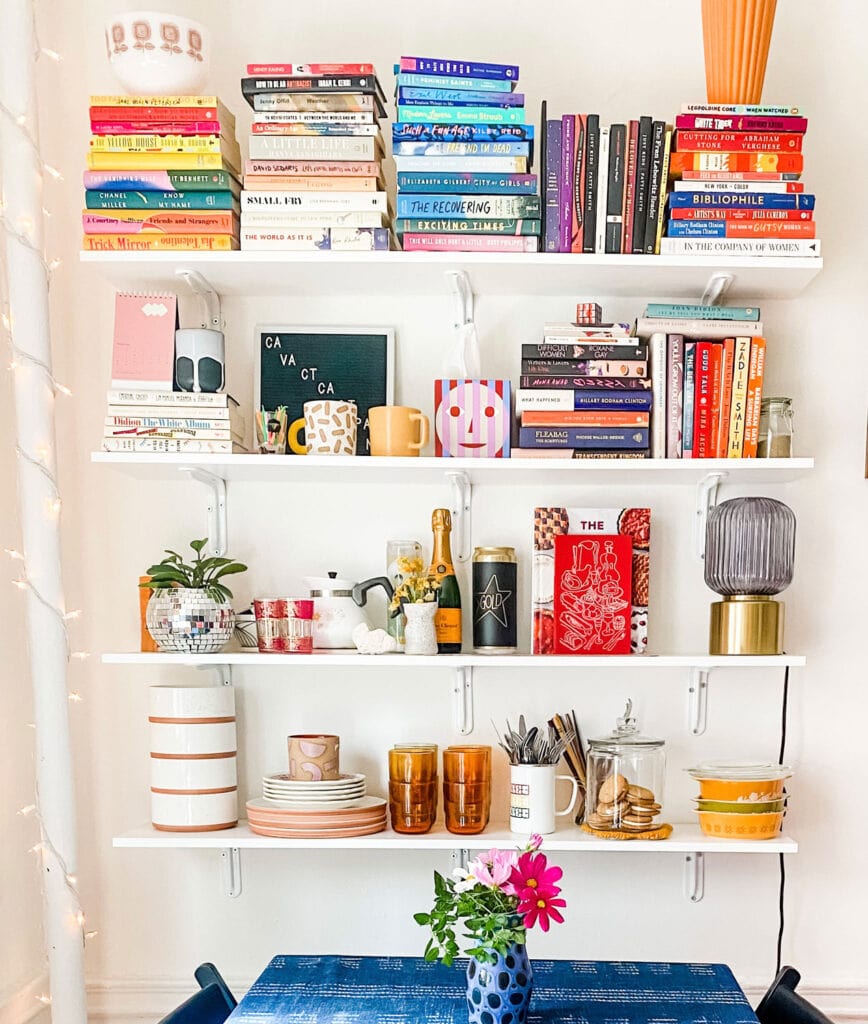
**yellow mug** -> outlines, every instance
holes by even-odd
[[[430,427],[428,418],[417,409],[403,406],[381,406],[369,409],[369,430],[371,454],[375,456],[391,456],[418,457],[429,440]]]
[[[304,417],[294,421],[287,430],[287,445],[294,454],[335,455],[355,455],[357,435],[357,408],[354,402],[329,400],[315,400],[304,403]],[[298,436],[303,428],[305,435],[305,444],[299,441]]]

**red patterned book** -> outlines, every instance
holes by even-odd
[[[734,338],[724,339],[721,349],[721,387],[720,410],[715,448],[715,456],[719,458],[726,458],[728,450],[730,414],[733,385],[734,349],[735,342]]]
[[[798,153],[802,151],[803,133],[769,132],[719,132],[678,130],[676,134],[678,150],[726,152],[767,152]]]
[[[793,209],[779,209],[748,207],[706,207],[677,207],[669,210],[669,217],[674,220],[716,220],[735,221],[758,220],[791,221],[813,221],[813,210]]]
[[[590,655],[630,653],[631,586],[632,582],[632,542],[630,537],[622,535],[570,535],[556,536],[554,543],[554,653]]]
[[[710,396],[710,410],[709,433],[707,447],[707,457],[714,458],[717,454],[717,444],[720,426],[721,413],[722,367],[723,346],[719,343],[712,348],[710,370],[711,375]]]

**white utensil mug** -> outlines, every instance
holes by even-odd
[[[556,817],[568,815],[574,808],[578,794],[578,784],[570,775],[556,775],[556,765],[511,765],[510,770],[510,828],[512,832],[523,834],[538,833],[544,835],[555,832]],[[556,810],[556,783],[557,779],[564,779],[571,784],[571,795],[567,807],[562,810]]]

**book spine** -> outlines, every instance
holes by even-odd
[[[767,152],[745,153],[678,151],[672,154],[670,166],[670,175],[677,176],[686,171],[766,172],[785,172],[799,174],[803,171],[803,154],[780,154]]]
[[[224,170],[225,157],[219,153],[139,153],[101,152],[89,151],[86,157],[87,169],[94,171],[108,171],[129,169],[137,174],[143,170],[168,171],[191,169],[208,170]]]
[[[603,411],[549,410],[534,409],[521,411],[520,425],[524,427],[545,427],[549,426],[560,427],[649,427],[650,415],[646,412],[611,410]]]
[[[478,173],[487,174],[493,172],[528,174],[528,162],[526,157],[513,157],[481,156],[479,157],[466,157],[461,160],[462,173]],[[430,173],[440,171],[453,174],[456,162],[451,156],[439,157],[419,157],[415,156],[403,157],[394,157],[395,168],[400,172]],[[544,169],[540,181],[545,180]]]
[[[264,159],[294,159],[333,160],[339,153],[351,160],[372,161],[377,157],[377,140],[372,137],[350,136],[256,136],[249,139],[249,152],[251,160]]]
[[[605,253],[608,194],[610,133],[610,126],[603,126],[600,130],[599,154],[597,172],[597,198],[595,231],[594,252],[600,254]]]
[[[572,185],[575,129],[575,119],[573,115],[566,115],[561,118],[562,131],[561,136],[561,158],[558,174],[559,214],[559,231],[558,252],[569,252],[572,217],[573,190]]]
[[[709,340],[720,340],[736,332],[743,335],[757,336],[763,334],[763,324],[758,320],[748,322],[725,320],[715,320],[668,318],[653,318],[645,316],[637,318],[635,332],[638,337],[647,339],[653,332],[680,333],[685,336]]]
[[[216,440],[231,440],[233,432],[228,425],[228,421],[222,424],[222,428],[214,429],[204,429],[194,426],[192,419],[189,424],[178,427],[138,426],[115,424],[104,424],[103,438],[127,437],[132,438],[150,438]]]
[[[677,133],[677,149],[698,152],[766,152],[799,153],[802,149],[803,134],[796,133],[764,132],[755,133],[745,132],[679,131]]]
[[[369,76],[375,74],[374,65],[367,63],[293,63],[259,64],[254,63],[246,65],[246,72],[248,76],[282,77],[333,76]]]
[[[528,141],[512,138],[505,138],[498,140],[462,140],[454,141],[437,139],[433,140],[419,140],[415,139],[397,142],[393,142],[392,151],[394,157],[406,156],[425,157],[530,157],[530,146]],[[467,169],[464,164],[461,169]]]
[[[609,253],[620,253],[623,228],[623,203],[626,161],[626,124],[613,124],[610,128],[608,172],[606,214],[606,226],[604,252]]]
[[[398,193],[396,207],[397,216],[403,218],[436,217],[459,218],[507,218],[540,217],[540,202],[538,196],[446,195],[433,194],[403,195]]]
[[[721,180],[715,179],[707,180],[694,177],[704,172],[689,172],[690,178],[686,174],[683,178],[672,182],[673,192],[755,192],[800,194],[805,192],[805,184],[799,181],[783,180],[770,180],[780,176],[771,175],[767,178],[759,181],[740,176],[736,180],[735,176],[729,176]]]
[[[710,342],[697,342],[696,347],[694,396],[693,458],[710,458],[711,409],[710,405],[711,397],[712,351],[714,344]]]
[[[514,87],[514,82],[507,80],[462,78],[464,77],[442,75],[425,75],[399,71],[396,75],[396,83],[397,87],[437,88],[442,89],[462,89],[495,93],[510,92]]]
[[[238,200],[229,192],[198,192],[184,193],[180,192],[130,191],[109,191],[87,190],[85,194],[86,209],[90,211],[111,209],[126,210],[233,210],[238,207]]]
[[[257,95],[251,98],[256,119],[261,121],[264,114],[289,114],[323,112],[346,112],[380,114],[374,95],[358,93],[325,93],[319,94],[302,92],[285,94]]]
[[[627,168],[625,186],[624,223],[622,253],[629,254],[633,252],[633,237],[636,202],[638,144],[639,124],[638,120],[630,120],[629,125],[629,133],[627,157]]]
[[[663,159],[661,175],[661,181],[657,204],[657,217],[654,241],[654,254],[660,254],[660,245],[664,233],[668,178],[668,170],[670,158],[671,131],[667,128],[665,132],[664,140]]]
[[[228,148],[220,137],[214,134],[202,135],[164,135],[132,134],[134,135],[113,135],[93,136],[90,141],[90,150],[95,153],[154,154],[189,153],[218,154]]]
[[[813,221],[813,210],[779,209],[771,209],[763,207],[736,208],[728,207],[676,207],[670,211],[670,216],[674,221],[685,220],[697,221],[706,220],[735,221],[754,220],[797,221]]]
[[[786,238],[802,238],[813,239],[816,235],[816,225],[812,222],[802,221],[796,222],[772,219],[734,220],[727,219],[715,220],[702,219],[695,221],[677,219],[668,221],[668,236],[675,238],[724,238],[737,239],[763,237]]]
[[[682,458],[683,387],[684,365],[684,342],[683,335],[667,335],[667,384],[666,403],[667,415],[666,438],[666,458]]]
[[[557,389],[580,390],[586,389],[619,391],[634,390],[647,391],[650,387],[650,382],[647,378],[627,377],[607,377],[566,375],[558,377],[547,375],[524,374],[520,377],[519,386],[523,389]]]
[[[716,256],[727,255],[750,256],[812,257],[821,256],[821,244],[819,240],[761,239],[732,239],[664,238],[661,242],[661,253],[665,255],[697,255]]]
[[[648,457],[648,449],[623,450],[617,449],[551,449],[513,448],[511,454],[514,458],[583,459],[644,459]]]
[[[145,251],[149,250],[170,251],[226,251],[238,248],[238,241],[234,236],[214,234],[181,234],[177,235],[152,233],[145,235],[132,235],[88,234],[82,238],[82,249],[86,251]]]
[[[386,193],[332,192],[321,193],[288,191],[284,192],[243,190],[240,198],[242,210],[263,210],[271,208],[281,210],[311,211],[316,210],[333,211],[377,210],[383,213],[387,212]]]
[[[714,451],[717,458],[727,458],[727,453],[730,415],[732,400],[734,356],[734,338],[726,338],[721,346],[720,375],[721,380],[720,411]]]
[[[664,458],[666,453],[667,397],[667,335],[659,332],[651,335],[649,343],[653,410],[651,437],[651,458]]]
[[[398,67],[401,72],[410,72],[418,74],[447,75],[463,79],[470,78],[505,80],[513,82],[519,79],[519,67],[514,65],[421,57],[401,57]]]
[[[742,458],[744,438],[747,393],[749,381],[751,338],[737,337],[734,344],[732,397],[731,402],[727,451],[727,458]]]
[[[586,139],[583,229],[583,244],[582,251],[587,254],[595,252],[596,236],[596,221],[600,134],[599,115],[592,114],[587,117]]]
[[[585,184],[585,163],[587,128],[587,115],[574,114],[575,122],[571,185],[572,193],[572,202],[569,251],[575,253],[583,252]]]
[[[153,124],[162,127],[167,124],[184,124],[192,122],[215,124],[227,122],[226,127],[234,127],[234,119],[224,108],[220,109],[215,105],[202,107],[198,106],[166,106],[140,107],[116,105],[91,105],[89,109],[90,123],[119,123],[132,124],[138,129],[143,125]],[[163,133],[158,129],[157,134]]]
[[[695,384],[695,371],[696,341],[685,341],[684,350],[684,374],[682,430],[682,458],[693,458],[693,439]]]
[[[590,341],[586,343],[571,344],[551,343],[524,343],[521,347],[521,356],[522,360],[542,361],[579,360],[584,359],[631,360],[648,360],[648,346],[643,343],[635,345],[621,345],[610,342],[600,342]]]
[[[286,191],[289,184],[294,191],[305,192],[376,192],[384,189],[381,179],[370,177],[332,177],[317,175],[307,176],[294,176],[289,180],[282,176],[265,177],[265,176],[249,177],[245,183],[252,189],[259,191]]]
[[[708,438],[706,450],[708,458],[713,458],[717,456],[717,447],[720,427],[722,386],[722,362],[723,344],[716,344],[711,348],[710,359],[710,390]]]
[[[428,193],[451,192],[479,194],[504,194],[535,195],[538,181],[536,174],[521,174],[499,173],[488,174],[474,173],[442,173],[398,172],[396,178],[398,189],[408,193]]]
[[[110,406],[104,422],[106,426],[158,427],[173,429],[181,429],[189,426],[193,428],[207,430],[222,430],[229,429],[229,408],[199,409],[186,408],[180,413],[171,414],[165,410],[158,407],[125,406]]]
[[[541,360],[521,359],[521,373],[525,375],[558,377],[565,376],[608,377],[633,377],[644,378],[648,376],[648,362],[644,360],[610,360],[606,359],[568,360]]]
[[[506,235],[538,235],[540,230],[540,219],[522,219],[510,218],[457,220],[440,218],[403,218],[395,221],[395,233],[452,234],[467,236],[491,234]]]
[[[538,238],[530,236],[483,235],[420,233],[404,233],[402,237],[402,246],[405,251],[456,251],[465,252],[470,251],[493,252],[538,252]]]
[[[253,160],[247,159],[244,166],[245,179],[261,176],[309,176],[313,175],[361,177],[379,177],[381,173],[381,164],[377,161],[354,161],[278,160],[271,159],[261,160]]]
[[[749,187],[753,188],[762,183],[774,183],[787,182],[799,184],[800,173],[777,172],[727,171],[699,170],[683,170],[680,179],[686,182],[715,182],[725,187],[733,183],[749,183]],[[792,190],[795,191],[804,191],[804,186]]]
[[[646,318],[681,318],[697,320],[738,320],[759,321],[760,310],[756,307],[732,307],[679,304],[647,303],[645,314]]]
[[[116,437],[114,438],[104,438],[102,442],[102,450],[107,452],[158,453],[166,454],[171,453],[229,454],[239,448],[232,440],[209,440],[160,438],[148,437],[144,438]]]
[[[92,120],[90,124],[91,133],[96,136],[133,136],[137,133],[146,133],[158,136],[190,137],[201,136],[220,136],[222,130],[230,131],[229,125],[221,127],[220,121],[180,121],[166,122],[123,120]]]
[[[648,447],[649,432],[645,427],[519,427],[519,445],[523,448],[586,448],[643,449]]]
[[[226,393],[181,392],[153,390],[109,389],[107,393],[107,402],[109,406],[140,406],[148,408],[161,407],[209,407],[228,408],[232,400]],[[209,411],[209,415],[216,417],[218,413]]]
[[[534,137],[534,126],[521,123],[477,124],[464,122],[452,124],[425,123],[420,120],[410,122],[392,122],[392,139],[394,144],[407,141],[484,142],[531,141]]]
[[[751,341],[748,377],[748,383],[745,408],[745,424],[742,457],[749,458],[756,458],[759,436],[759,428],[762,398],[766,342],[764,338],[756,338]]]
[[[241,215],[241,225],[248,228],[263,228],[282,227],[291,229],[306,227],[384,227],[385,214],[379,211],[316,211],[296,212],[286,211],[243,211]]]
[[[525,107],[525,94],[510,91],[497,93],[463,89],[449,89],[429,87],[418,87],[398,86],[396,90],[396,101],[398,105],[415,106],[439,106],[484,107],[491,109],[498,109],[516,107]]]
[[[807,119],[802,117],[780,116],[767,117],[734,115],[723,116],[688,114],[681,114],[676,117],[675,128],[681,131],[708,132],[763,132],[806,133],[808,124]]]
[[[278,228],[246,228],[242,226],[240,240],[243,249],[264,251],[288,249],[293,250],[366,251],[384,251],[390,248],[389,230],[380,228],[300,228],[295,230]]]
[[[583,390],[565,389],[517,389],[516,396],[516,413],[531,409],[564,410],[587,411],[600,410],[647,412],[651,411],[652,396],[649,390],[635,391],[623,391],[608,389],[587,389]]]
[[[285,127],[289,125],[308,124],[330,125],[337,127],[352,125],[370,125],[375,123],[374,111],[361,111],[318,109],[299,111],[295,110],[265,111],[256,112],[251,128],[253,133],[267,126]]]
[[[221,105],[217,96],[213,95],[139,95],[135,96],[115,94],[101,94],[90,96],[90,109],[108,107],[128,108],[147,107],[153,107],[163,109],[172,109],[181,107],[200,108],[216,108]]]
[[[660,121],[654,121],[650,151],[648,181],[648,197],[644,229],[642,253],[654,255],[656,244],[657,224],[661,199],[661,190],[665,190],[665,185],[662,178],[665,138],[665,124]]]
[[[670,200],[670,209],[699,207],[724,208],[758,208],[812,210],[815,208],[815,194],[789,194],[757,192],[722,192],[686,191],[672,193]]]
[[[398,123],[415,123],[424,122],[428,124],[497,125],[515,124],[524,125],[527,119],[524,107],[481,107],[438,105],[398,105]]]
[[[145,217],[125,217],[119,212],[115,215],[86,212],[82,214],[82,224],[85,234],[142,233],[191,232],[203,234],[231,234],[239,227],[236,215],[231,211],[221,212],[199,211],[145,211]]]
[[[639,119],[637,146],[636,177],[633,223],[632,254],[644,254],[645,228],[650,195],[649,190],[649,178],[651,167],[651,152],[653,137],[653,122],[650,117],[644,116]]]
[[[131,170],[127,171],[111,170],[102,171],[86,171],[83,176],[83,185],[86,190],[123,190],[173,192],[198,192],[237,191],[238,183],[231,174],[224,170],[199,171],[167,170]]]
[[[374,75],[320,76],[249,76],[241,78],[240,82],[242,93],[246,98],[251,96],[296,92],[349,93],[358,92],[374,94],[377,90],[377,82]]]
[[[261,122],[254,122],[251,126],[251,136],[273,138],[290,136],[337,137],[378,137],[381,133],[379,126],[373,123],[336,123],[318,119],[312,120],[292,120]]]
[[[806,117],[805,108],[754,104],[682,104],[681,114],[693,114],[707,116],[733,115],[750,116],[797,116]]]

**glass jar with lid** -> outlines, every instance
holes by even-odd
[[[792,458],[792,446],[794,429],[793,422],[793,408],[792,399],[785,397],[771,397],[762,400],[757,452],[757,458]]]
[[[624,715],[618,719],[615,730],[608,735],[588,740],[586,823],[594,831],[619,835],[635,835],[655,830],[660,827],[665,773],[665,740],[642,735],[632,714],[632,701],[628,700]]]

